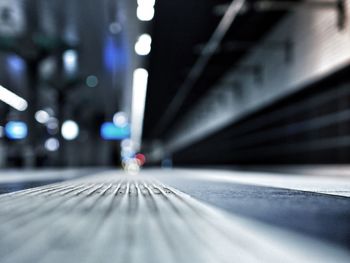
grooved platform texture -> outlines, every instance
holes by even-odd
[[[348,262],[349,256],[347,252],[337,248],[238,217],[232,217],[216,209],[199,202],[180,192],[148,177],[133,177],[113,176],[113,172],[104,175],[46,186],[13,193],[0,196],[0,262],[16,263],[21,262],[31,263],[46,262],[100,262],[148,262],[152,263],[163,262],[273,262]]]

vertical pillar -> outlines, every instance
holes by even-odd
[[[28,168],[32,168],[36,166],[36,151],[38,135],[37,128],[38,128],[35,121],[35,114],[37,110],[38,98],[38,68],[39,64],[36,60],[27,61],[27,75],[28,89],[27,100],[29,105],[26,113],[26,117],[28,128],[28,135],[25,148],[25,166]]]

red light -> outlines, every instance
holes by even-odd
[[[140,153],[139,153],[135,155],[135,157],[139,165],[142,166],[145,164],[146,160],[145,155],[144,155]]]

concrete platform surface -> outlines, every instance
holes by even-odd
[[[193,198],[173,187],[177,183],[180,187],[193,185],[189,192],[194,193],[195,185],[201,187],[200,183],[192,183],[165,171],[147,170],[136,176],[126,176],[117,171],[100,172],[95,175],[11,193],[0,195],[0,262],[135,262],[311,262],[350,262],[350,253],[345,246],[317,239],[265,223],[250,217],[228,212]],[[165,184],[168,180],[171,186]]]

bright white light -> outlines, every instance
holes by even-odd
[[[42,124],[44,124],[48,122],[50,118],[50,117],[49,113],[43,110],[40,110],[35,113],[35,117],[36,121]]]
[[[132,141],[129,139],[124,139],[123,141],[122,139],[121,146],[123,148],[132,148]]]
[[[136,43],[135,44],[135,52],[139,55],[144,56],[149,54],[151,50],[151,46],[152,40],[151,36],[147,34],[142,34],[138,39]]]
[[[27,109],[28,105],[27,101],[17,95],[0,85],[0,100],[19,111],[24,111]]]
[[[131,148],[123,148],[121,152],[121,157],[124,158],[130,158],[135,155],[135,151]]]
[[[67,73],[73,73],[76,71],[77,67],[77,61],[78,56],[76,51],[74,50],[68,50],[63,53],[63,57],[64,67]]]
[[[146,97],[148,77],[148,71],[142,68],[139,68],[134,71],[133,76],[133,83],[132,104],[132,108],[131,131],[131,137],[134,144],[135,150],[138,151],[140,147],[141,142],[143,122]]]
[[[49,151],[57,151],[60,145],[58,139],[54,138],[50,138],[46,140],[45,144],[45,148]]]
[[[113,123],[118,127],[124,127],[128,124],[128,120],[127,115],[123,112],[119,112],[115,114],[114,113],[113,119]]]
[[[75,122],[71,120],[67,120],[62,124],[61,131],[63,138],[67,140],[73,140],[77,138],[79,134],[79,128],[76,122]]]
[[[139,6],[149,6],[154,7],[155,3],[155,0],[137,0],[138,7]]]
[[[138,6],[137,9],[137,18],[142,21],[151,21],[153,19],[155,12],[154,7],[152,6]]]
[[[140,167],[136,159],[134,158],[129,158],[124,160],[123,160],[122,164],[125,171],[130,175],[137,175],[139,173],[140,169]]]
[[[137,3],[138,3],[137,12],[137,16],[139,20],[144,21],[148,21],[152,20],[154,16],[155,10],[154,11],[155,0],[138,0]]]

